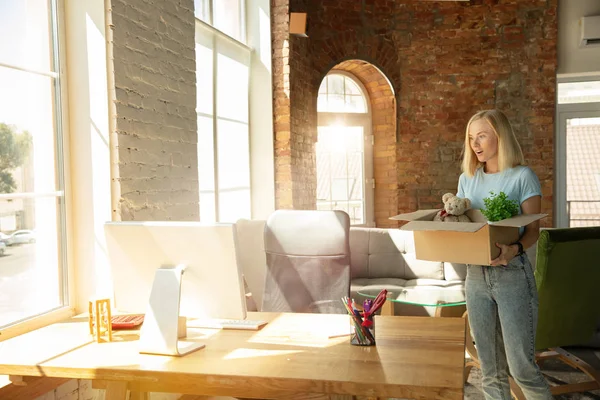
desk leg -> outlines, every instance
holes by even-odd
[[[388,300],[384,302],[381,308],[381,314],[379,315],[388,316],[394,316],[394,302],[393,302],[388,299]]]
[[[127,400],[127,392],[128,382],[124,381],[107,381],[105,396],[105,400]]]
[[[436,307],[435,312],[435,317],[462,317],[466,310],[466,306],[440,306]],[[437,304],[440,305],[447,303],[443,301],[438,301]]]
[[[135,392],[131,391],[129,396],[129,400],[149,400],[149,394],[146,392]]]

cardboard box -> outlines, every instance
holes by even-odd
[[[498,257],[501,250],[495,246],[495,242],[507,244],[513,243],[519,239],[520,235],[519,228],[527,225],[546,216],[548,214],[535,214],[521,215],[495,222],[489,222],[479,210],[468,210],[466,214],[470,217],[472,222],[444,222],[432,221],[439,210],[421,210],[410,213],[402,214],[389,218],[393,220],[410,221],[399,229],[414,231],[415,250],[417,259],[479,265],[489,265],[490,261]]]

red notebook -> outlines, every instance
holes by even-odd
[[[111,317],[111,325],[113,330],[126,329],[135,329],[143,323],[144,319],[144,315],[117,315]]]

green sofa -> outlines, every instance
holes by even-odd
[[[536,343],[537,349],[574,345],[588,344],[597,340],[600,317],[600,227],[586,227],[582,228],[549,229],[541,231],[538,243],[535,275],[539,297],[538,325]]]

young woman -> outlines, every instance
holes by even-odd
[[[539,234],[539,222],[527,225],[516,243],[495,243],[501,254],[484,266],[469,265],[467,269],[466,290],[467,308],[471,330],[477,347],[483,377],[482,381],[483,391],[487,400],[511,400],[508,371],[523,391],[528,400],[552,399],[548,385],[535,362],[535,336],[537,323],[538,299],[532,267],[524,251],[537,241]],[[490,196],[490,190],[497,194],[503,192],[512,200],[517,201],[523,214],[538,214],[541,208],[541,188],[538,178],[530,168],[525,166],[522,151],[506,116],[500,110],[487,110],[476,113],[467,124],[465,139],[465,149],[457,195],[471,199],[473,209],[484,208],[483,199]]]

